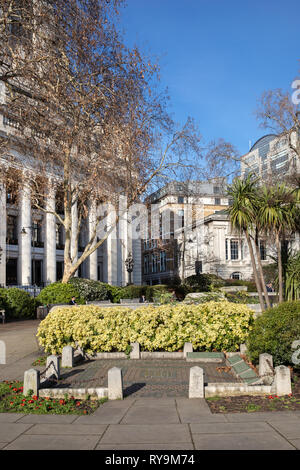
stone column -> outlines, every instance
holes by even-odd
[[[0,247],[2,250],[0,254],[0,286],[6,286],[6,234],[7,230],[6,213],[6,189],[4,185],[0,185]]]
[[[123,286],[127,285],[128,281],[128,274],[126,269],[125,262],[128,252],[132,250],[128,246],[128,220],[127,201],[126,197],[121,196],[119,200],[119,208],[120,218],[118,226],[118,285]]]
[[[76,246],[76,239],[78,220],[78,216],[77,203],[73,204],[71,212],[72,218],[72,226],[71,245],[71,257],[73,258],[75,252]],[[74,276],[74,277],[78,277],[78,272],[77,270]],[[74,261],[78,259],[78,255],[77,255]]]
[[[107,238],[106,248],[107,246],[107,282],[112,285],[117,285],[118,281],[117,268],[117,239],[116,235],[117,231],[115,226]],[[109,230],[113,223],[115,225],[114,218],[114,214],[109,213],[107,217],[107,229]]]
[[[31,241],[32,243],[31,215],[31,208],[30,189],[27,185],[21,190],[21,195],[19,207],[19,233],[18,237],[19,241],[18,274],[19,279],[18,282],[21,285],[30,285],[32,281],[32,248]],[[26,230],[22,233],[23,228]]]
[[[98,280],[98,250],[95,250],[89,257],[89,278],[92,280]],[[96,207],[94,203],[93,202],[90,208],[88,222],[89,236],[89,240],[95,227],[96,221]],[[95,245],[97,241],[97,237],[95,237],[95,239],[93,243],[93,247]]]
[[[45,216],[45,274],[45,279],[47,284],[51,283],[56,282],[56,216],[50,213],[46,213]],[[46,210],[55,211],[55,190],[51,187],[46,203]]]

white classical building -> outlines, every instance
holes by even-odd
[[[0,285],[7,286],[17,285],[22,286],[36,285],[41,286],[46,285],[62,278],[64,261],[64,231],[62,227],[51,213],[42,213],[32,208],[29,189],[24,187],[20,194],[19,200],[14,203],[9,192],[2,184],[0,191]],[[78,276],[122,286],[128,283],[128,275],[125,265],[125,261],[131,251],[134,261],[133,274],[133,281],[136,285],[141,283],[141,245],[139,240],[132,240],[129,233],[125,238],[124,233],[128,230],[126,220],[122,220],[99,249],[90,255],[88,259],[79,267]],[[92,226],[91,215],[84,225],[79,238],[79,257],[88,240]],[[55,194],[50,193],[47,202],[47,208],[50,210],[55,208]],[[73,223],[76,224],[76,217],[73,217]]]
[[[29,286],[33,285],[44,286],[62,278],[64,266],[64,228],[52,213],[39,211],[33,208],[31,200],[31,188],[20,177],[19,182],[18,198],[0,181],[0,286]],[[77,276],[101,281],[120,286],[127,284],[129,277],[125,265],[125,261],[129,253],[133,254],[134,263],[132,279],[135,284],[141,284],[141,244],[139,240],[132,240],[129,225],[125,215],[109,235],[107,239],[78,269]],[[93,227],[93,211],[91,210],[88,219],[83,223],[78,242],[78,255],[80,255],[88,241]],[[4,137],[9,133],[13,133],[17,130],[15,121],[0,114],[0,134]],[[45,206],[46,210],[53,211],[58,208],[59,201],[55,192],[54,187],[49,184],[49,191]],[[24,164],[24,171],[28,169],[28,158],[18,153],[17,149],[12,149],[18,169],[22,171],[22,160]],[[0,82],[0,99],[5,101],[5,85]],[[72,223],[77,226],[76,206],[73,205]],[[1,165],[9,166],[4,153],[1,158]],[[76,242],[74,238],[71,243],[73,252]],[[9,171],[13,174],[15,170],[12,166]],[[73,237],[76,231],[72,229]]]

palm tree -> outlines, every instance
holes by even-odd
[[[246,238],[249,250],[253,271],[253,273],[257,289],[262,310],[265,310],[265,305],[262,293],[261,283],[258,275],[251,237],[250,235],[254,228],[257,208],[257,185],[258,179],[254,179],[252,174],[248,174],[244,180],[239,179],[235,179],[232,185],[227,189],[227,194],[232,201],[231,205],[227,210],[230,220],[232,228],[244,234]]]
[[[296,205],[296,200],[295,195],[292,190],[282,183],[275,186],[264,186],[261,192],[260,205],[258,209],[258,218],[265,231],[270,235],[274,233],[278,259],[278,272],[279,294],[279,303],[283,302],[284,298],[283,293],[283,270],[281,248],[281,238],[285,230],[293,229],[295,225]]]

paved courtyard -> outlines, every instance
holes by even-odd
[[[64,415],[28,415],[13,413],[0,413],[0,449],[7,450],[70,450],[74,449],[128,450],[224,450],[287,450],[300,449],[300,412],[238,413],[212,414],[205,399],[187,399],[187,375],[189,368],[196,364],[178,360],[157,361],[153,360],[141,361],[120,360],[116,361],[107,360],[87,362],[83,369],[81,364],[73,371],[62,371],[70,376],[65,378],[66,382],[80,380],[96,380],[103,383],[107,376],[107,369],[116,364],[123,369],[126,398],[122,401],[109,401],[97,409],[93,414],[88,416]],[[0,380],[23,378],[24,370],[30,368],[33,360],[41,354],[38,347],[35,336],[38,321],[30,321],[0,325],[0,338],[7,343],[8,360],[6,365],[0,365]],[[222,364],[204,365],[208,381],[232,381],[231,375],[223,370],[217,370]],[[141,384],[134,388],[133,384]]]
[[[57,385],[59,388],[68,387],[72,388],[103,387],[107,387],[107,382],[108,370],[113,367],[118,367],[122,369],[124,390],[124,396],[141,397],[188,397],[189,373],[191,367],[195,365],[202,367],[205,371],[205,382],[231,382],[236,381],[235,376],[226,371],[226,367],[225,363],[215,364],[193,363],[189,363],[184,360],[176,359],[167,359],[159,360],[155,359],[141,360],[135,360],[121,359],[117,360],[109,359],[104,359],[84,363],[71,370],[62,370],[62,378]]]
[[[225,450],[287,450],[300,449],[300,412],[252,413],[212,414],[204,399],[170,398],[127,398],[122,401],[111,401],[104,404],[91,415],[87,416],[61,415],[40,415],[0,414],[0,449],[7,450],[58,450],[62,449],[73,450],[128,450]]]

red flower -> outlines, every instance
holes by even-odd
[[[269,399],[273,399],[273,396],[269,395],[271,396],[268,396]]]
[[[80,406],[80,404],[82,403],[78,402],[77,401],[76,406]]]
[[[38,397],[35,395],[32,396],[33,400],[38,400]]]
[[[33,401],[35,400],[29,400],[28,403],[30,403],[30,404],[35,402]]]
[[[65,404],[65,400],[61,399],[62,400],[59,400],[60,405],[64,405]]]
[[[24,407],[25,405],[25,403],[21,403],[20,406]]]

